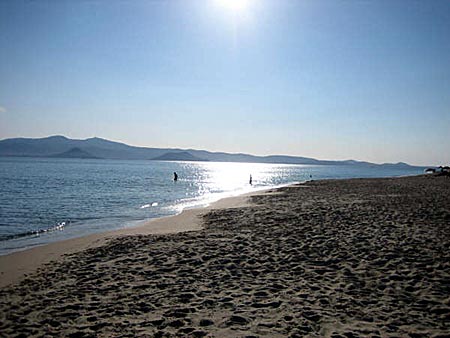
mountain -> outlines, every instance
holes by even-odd
[[[87,152],[79,148],[75,147],[65,152],[49,156],[51,157],[58,158],[71,158],[90,159],[100,159],[100,157],[98,157],[94,156]]]
[[[183,152],[169,152],[157,157],[152,159],[153,160],[168,161],[208,161],[195,156],[190,153],[186,151],[181,151]]]
[[[45,138],[38,139],[22,138],[7,139],[0,141],[0,156],[47,156],[66,151],[75,146],[76,145],[71,145],[71,140],[63,136],[52,136]]]
[[[0,156],[14,156],[37,157],[48,157],[68,151],[73,148],[78,148],[89,153],[93,156],[100,158],[111,159],[125,159],[129,160],[136,159],[150,159],[162,155],[169,150],[165,149],[136,147],[95,137],[83,140],[70,139],[63,136],[51,136],[49,137],[36,139],[26,138],[17,138],[0,140]]]
[[[312,158],[279,155],[263,156],[258,156],[241,153],[234,154],[221,152],[211,152],[203,150],[187,149],[178,149],[137,147],[96,137],[83,140],[72,139],[62,136],[50,136],[50,137],[34,139],[30,138],[16,138],[0,140],[0,156],[46,157],[96,158],[130,160],[169,160],[230,162],[276,163],[283,164],[347,165],[370,166],[379,166],[376,164],[351,160],[341,161],[320,160]],[[382,166],[404,167],[409,165],[404,163],[390,164],[386,163]]]
[[[386,163],[380,164],[380,166],[387,167],[410,167],[410,165],[406,163],[402,162],[397,162],[399,163]]]

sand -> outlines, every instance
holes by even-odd
[[[199,230],[203,228],[201,220],[201,217],[211,210],[222,208],[227,208],[239,206],[245,206],[247,197],[253,195],[250,193],[239,196],[224,198],[204,208],[188,209],[175,216],[158,218],[146,222],[139,226],[85,236],[61,241],[2,256],[0,256],[0,288],[20,281],[37,270],[43,265],[59,260],[65,255],[82,251],[88,248],[95,248],[103,245],[112,239],[133,235],[166,234]]]
[[[84,337],[186,336],[251,337],[260,336],[291,337],[449,337],[450,328],[450,177],[420,176],[390,179],[366,179],[315,181],[271,191],[201,212],[195,211],[184,221],[179,219],[180,227],[191,231],[168,234],[150,234],[149,228],[102,238],[96,243],[64,256],[56,255],[56,260],[25,277],[18,277],[0,290],[0,335],[10,337],[22,335]]]

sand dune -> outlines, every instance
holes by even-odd
[[[450,328],[450,179],[446,177],[409,177],[405,178],[315,181],[250,197],[246,205],[209,210],[202,216],[203,230],[164,235],[138,234],[113,238],[101,246],[70,254],[44,267],[21,282],[0,289],[0,335],[11,337],[22,335],[43,335],[77,337],[193,336],[252,337],[259,336],[368,337],[449,337]]]

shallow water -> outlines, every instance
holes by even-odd
[[[195,162],[132,161],[29,158],[0,158],[0,255],[38,245],[70,238],[132,226],[148,219],[176,214],[187,208],[203,206],[221,198],[310,179],[310,175],[315,179],[364,177],[386,177],[418,174],[422,172],[422,168],[406,168],[396,169],[380,167],[293,165],[274,164]],[[177,182],[173,182],[173,172],[177,172],[179,177]],[[252,186],[248,183],[252,174]]]

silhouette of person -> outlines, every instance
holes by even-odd
[[[173,175],[173,180],[176,181],[178,180],[178,176],[176,172],[173,173],[174,177]]]
[[[250,175],[249,184],[252,185],[252,175]]]

